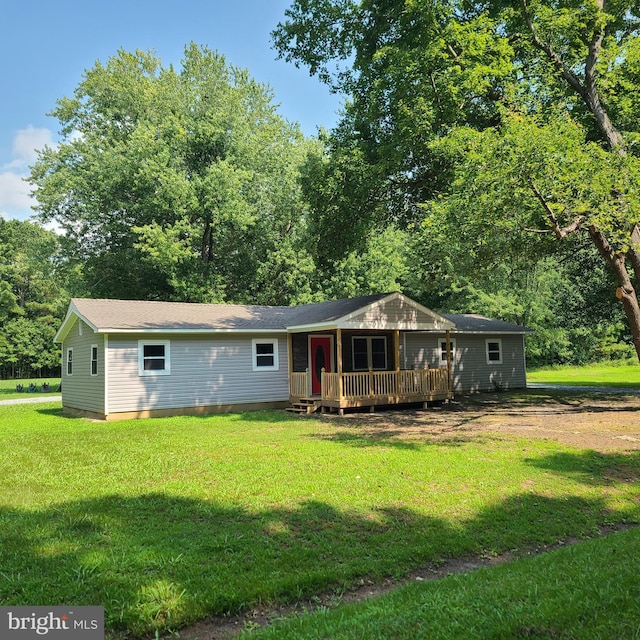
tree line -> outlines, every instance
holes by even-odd
[[[640,337],[634,284],[640,272],[636,148],[639,61],[636,8],[627,3],[467,3],[412,0],[307,0],[294,2],[272,37],[282,57],[307,67],[347,98],[342,116],[334,130],[308,138],[278,114],[271,90],[209,49],[188,44],[180,68],[165,67],[154,53],[123,51],[86,71],[72,96],[59,99],[53,112],[61,127],[61,143],[40,153],[30,177],[38,202],[34,222],[0,221],[0,375],[22,377],[56,366],[58,355],[51,341],[70,296],[288,305],[399,289],[434,310],[481,313],[535,328],[527,347],[529,364],[576,362],[633,355]],[[53,222],[55,234],[40,225]]]

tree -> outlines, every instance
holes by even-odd
[[[294,253],[302,251],[298,236],[304,208],[297,182],[298,169],[307,154],[307,145],[298,128],[277,115],[270,89],[253,81],[246,71],[227,65],[222,56],[192,44],[187,47],[181,69],[165,68],[152,53],[119,51],[117,55],[87,71],[72,97],[60,99],[53,114],[61,122],[63,139],[59,146],[42,151],[31,172],[40,220],[56,221],[71,244],[71,255],[83,265],[88,289],[93,296],[173,299],[188,301],[245,301],[256,293],[257,271],[283,248]],[[286,286],[264,292],[263,298],[284,303],[295,299],[296,293]]]
[[[421,203],[427,203],[432,223],[437,211],[448,224],[455,203],[466,202],[451,231],[463,231],[471,214],[504,243],[528,233],[530,239],[545,230],[564,243],[575,234],[586,235],[615,277],[617,295],[624,309],[636,351],[640,359],[640,309],[635,288],[640,284],[640,232],[636,189],[638,173],[636,151],[639,129],[634,113],[640,104],[640,52],[638,7],[631,2],[596,0],[493,2],[473,3],[414,0],[399,2],[392,0],[298,0],[287,12],[287,20],[274,31],[275,44],[284,58],[304,64],[337,89],[352,96],[347,108],[348,134],[338,129],[337,144],[358,145],[387,188],[377,188],[397,219],[412,224],[422,223]]]
[[[55,373],[60,364],[60,350],[53,342],[53,338],[66,310],[68,294],[64,287],[66,277],[64,264],[59,261],[59,239],[54,232],[48,231],[34,223],[15,220],[7,221],[0,219],[0,377],[24,377]]]

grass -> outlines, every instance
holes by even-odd
[[[425,637],[431,640],[518,638],[578,638],[583,639],[640,638],[640,608],[638,604],[639,588],[636,559],[640,553],[640,531],[635,529],[566,547],[534,558],[520,559],[508,564],[463,575],[455,575],[433,582],[418,582],[362,603],[346,605],[286,620],[249,636],[258,640],[319,640],[323,639],[412,640]]]
[[[474,436],[439,441],[362,437],[349,420],[304,419],[276,412],[102,423],[61,416],[58,404],[0,406],[0,604],[5,605],[46,604],[104,605],[108,637],[139,637],[159,629],[173,629],[211,615],[236,612],[256,604],[291,602],[330,588],[340,592],[360,580],[404,575],[417,565],[470,555],[491,555],[509,551],[519,552],[573,537],[588,538],[598,534],[599,526],[640,521],[640,453],[603,454],[575,449],[550,441]]]
[[[0,380],[0,401],[5,400],[41,396],[49,394],[57,394],[60,383],[60,378],[41,379],[31,378],[33,379],[15,380]],[[50,392],[42,392],[42,384],[49,384]],[[31,384],[35,385],[35,392],[29,392],[28,390]],[[20,392],[15,391],[18,385],[22,386],[24,390]]]
[[[605,364],[601,363],[583,366],[563,366],[527,371],[527,382],[538,383],[548,383],[565,385],[640,388],[640,364],[634,363]]]

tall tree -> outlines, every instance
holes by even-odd
[[[57,372],[60,362],[60,349],[53,342],[53,338],[65,311],[69,296],[64,288],[65,280],[64,266],[59,261],[59,239],[54,232],[48,231],[34,223],[15,220],[5,221],[0,218],[0,377],[27,377],[33,375],[50,375]]]
[[[38,202],[37,210],[41,220],[55,220],[72,244],[73,255],[82,262],[91,295],[207,301],[242,301],[256,292],[257,269],[284,248],[294,254],[302,250],[295,232],[304,210],[296,175],[306,153],[306,144],[298,128],[278,116],[271,91],[250,78],[246,71],[228,65],[222,56],[193,44],[187,46],[180,70],[164,66],[152,53],[120,51],[103,65],[99,62],[86,72],[73,97],[59,100],[53,114],[62,123],[62,143],[41,153],[32,170],[31,179]],[[260,292],[264,297],[286,303],[296,297],[296,291],[282,287]]]
[[[284,58],[308,65],[311,71],[352,97],[346,113],[351,124],[344,144],[356,143],[372,166],[376,167],[386,188],[379,189],[398,220],[422,221],[421,203],[431,203],[431,212],[453,210],[445,203],[461,202],[465,192],[483,195],[477,184],[490,185],[485,197],[469,198],[463,213],[480,215],[494,240],[501,230],[548,231],[562,242],[575,234],[586,235],[613,273],[637,354],[640,359],[640,310],[636,290],[640,281],[640,216],[636,191],[638,172],[636,145],[640,128],[633,115],[640,102],[640,75],[639,6],[625,0],[527,0],[474,3],[437,0],[296,0],[274,34],[276,45]],[[454,154],[439,143],[450,135],[461,143]],[[482,132],[482,141],[462,131],[460,127]],[[465,228],[465,215],[452,230]],[[497,168],[493,178],[483,165]]]

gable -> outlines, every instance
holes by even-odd
[[[427,330],[445,330],[454,328],[454,323],[399,293],[396,293],[374,303],[342,320],[340,324],[341,328],[367,329]]]
[[[288,327],[292,331],[301,331],[331,329],[388,330],[443,330],[452,329],[456,326],[452,321],[430,310],[400,293],[395,293],[359,299],[360,304],[350,309],[346,314],[332,317],[318,317],[315,321]]]

